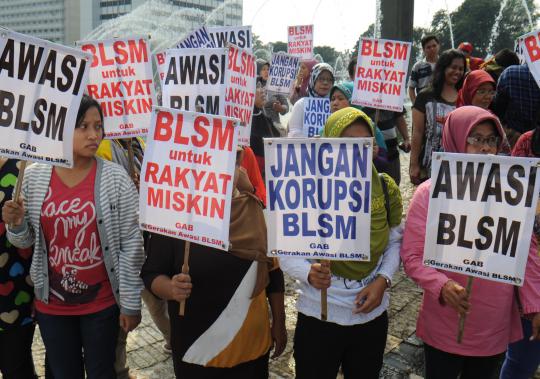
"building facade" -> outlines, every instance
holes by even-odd
[[[148,0],[0,0],[0,25],[18,32],[35,36],[55,42],[70,45],[83,38],[95,28],[105,22],[128,13]],[[225,0],[162,0],[175,6],[196,9],[209,13],[225,4]],[[223,13],[223,19],[219,18],[216,22],[221,25],[242,25],[242,1],[229,7]]]

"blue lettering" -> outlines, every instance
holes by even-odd
[[[284,214],[283,217],[283,221],[284,235],[287,236],[296,236],[299,234],[298,219],[298,215],[296,214]]]
[[[350,183],[349,192],[350,196],[353,200],[349,202],[349,208],[351,212],[357,212],[361,210],[362,206],[362,198],[361,194],[362,188],[361,182],[357,180],[355,180]]]
[[[349,216],[347,219],[347,223],[345,226],[344,217],[338,214],[336,217],[336,238],[340,240],[342,235],[344,239],[356,239],[356,218],[353,216]]]
[[[303,209],[304,208],[312,207],[310,208],[315,209],[316,209],[315,195],[316,184],[315,186],[315,180],[312,178],[306,178],[302,180]]]
[[[319,228],[319,236],[324,238],[328,238],[332,236],[333,232],[332,224],[331,223],[332,219],[331,215],[327,214],[320,214],[318,218],[318,222],[321,228],[320,230]]]
[[[286,187],[286,191],[287,195],[285,199],[287,204],[287,207],[291,210],[296,209],[299,205],[301,199],[300,192],[300,187],[297,181],[295,180],[291,180],[287,182]]]
[[[276,206],[276,201],[278,204],[278,209],[284,209],[284,204],[283,200],[281,196],[281,189],[283,185],[283,180],[270,180],[269,183],[269,192],[270,208],[271,210],[275,210]]]
[[[308,223],[309,225],[308,218],[308,214],[305,212],[303,212],[302,215],[302,236],[305,237],[311,237],[316,236],[316,231],[314,230],[309,230]]]
[[[335,184],[334,189],[335,187],[334,200],[334,208],[337,212],[339,209],[339,204],[341,200],[345,200],[347,196],[347,184],[345,181],[339,180],[335,180],[334,182]]]
[[[309,174],[315,175],[316,171],[316,150],[315,152],[316,144],[310,144],[310,148],[311,152],[308,152],[308,148],[307,148],[306,144],[301,144],[300,148],[300,152],[301,170],[303,176],[307,175],[306,174],[307,168],[309,168]]]
[[[320,145],[320,146],[318,154],[318,164],[320,173],[324,176],[328,176],[332,174],[333,169],[332,164],[332,158],[327,156],[326,161],[327,165],[325,167],[323,160],[324,153],[327,152],[331,154],[333,150],[331,144],[327,143],[324,143]]]
[[[360,146],[357,144],[353,144],[352,165],[353,170],[352,177],[358,177],[357,169],[360,170],[360,177],[366,177],[367,168],[367,164],[372,162],[367,162],[367,154],[368,148],[364,145],[362,149],[362,153],[360,153]]]

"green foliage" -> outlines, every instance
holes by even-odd
[[[324,62],[328,63],[333,66],[335,66],[334,65],[339,54],[333,47],[327,46],[315,46],[314,49],[314,54],[320,54],[323,59]]]

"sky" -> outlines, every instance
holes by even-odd
[[[314,24],[314,42],[316,46],[323,45],[331,46],[340,51],[353,48],[360,34],[366,30],[370,24],[374,22],[376,13],[376,0],[243,0],[243,25],[252,25],[253,33],[259,36],[263,43],[278,41],[287,41],[287,26],[294,25]],[[414,25],[426,27],[430,24],[432,17],[437,10],[447,8],[451,12],[458,8],[464,0],[415,0],[415,12]],[[540,8],[540,0],[535,0],[536,5]]]

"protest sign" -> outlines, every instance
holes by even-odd
[[[529,68],[531,73],[536,81],[536,82],[540,87],[540,30],[536,30],[532,32],[525,35],[519,38],[523,38],[524,51],[523,51],[525,60]]]
[[[239,119],[240,123],[238,127],[239,139],[239,145],[245,146],[249,146],[250,142],[252,116],[254,107],[257,75],[256,70],[256,57],[245,50],[237,47],[231,44],[228,51],[228,64],[225,73],[225,82],[224,109],[221,114]]]
[[[0,156],[23,160],[47,163],[65,167],[73,167],[73,134],[82,95],[88,79],[88,71],[90,55],[78,50],[0,28]]]
[[[228,49],[218,49],[168,49],[166,55],[166,74],[162,84],[162,98],[163,106],[171,108],[219,115],[223,107],[224,83]]]
[[[370,257],[370,234],[372,155],[373,146],[371,139],[355,138],[277,139],[265,139],[265,160],[267,195],[267,209],[268,251],[270,256],[277,256],[337,260],[349,260],[368,261]]]
[[[134,37],[122,39],[113,39],[98,41],[84,41],[78,43],[83,51],[91,53],[93,57],[89,72],[89,80],[87,86],[88,94],[100,103],[104,118],[105,138],[127,138],[147,135],[150,123],[152,107],[155,102],[155,91],[153,81],[152,63],[150,57],[150,48],[147,39],[142,37]]]
[[[207,29],[204,25],[189,34],[176,44],[176,48],[215,48],[216,46],[211,38]]]
[[[299,58],[280,52],[272,54],[269,75],[266,87],[267,91],[289,95],[294,84],[299,63]]]
[[[158,75],[158,79],[160,84],[161,85],[165,77],[167,68],[166,65],[166,51],[162,51],[154,54],[154,59],[156,66],[156,71]]]
[[[309,59],[313,58],[313,25],[304,25],[300,26],[288,26],[288,54],[295,56],[297,56],[302,59]]]
[[[355,75],[353,92],[351,103],[357,105],[373,108],[399,112],[403,110],[404,97],[406,93],[406,80],[411,50],[411,43],[381,39],[361,38]]]
[[[236,120],[219,116],[190,112],[185,112],[160,107],[156,107],[153,116],[140,177],[140,227],[145,230],[228,251],[230,213],[237,145]]]
[[[308,137],[313,137],[320,134],[330,114],[330,99],[326,98],[322,98],[306,97],[304,103],[304,108],[303,131],[304,135]]]
[[[515,40],[514,45],[514,51],[517,55],[519,59],[520,64],[524,64],[526,63],[524,55],[524,49],[525,51],[524,42],[524,36],[520,36]]]
[[[466,154],[435,153],[432,162],[432,176],[423,263],[428,266],[494,281],[522,286],[524,278],[525,268],[528,256],[538,195],[540,180],[537,170],[538,159]]]
[[[251,26],[225,26],[221,27],[212,27],[208,28],[209,35],[216,48],[226,48],[228,43],[233,44],[242,49],[248,50],[248,52],[252,53],[253,43]]]

